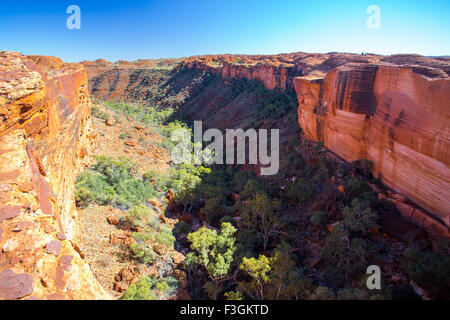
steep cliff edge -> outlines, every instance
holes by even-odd
[[[83,260],[83,254],[76,244],[79,233],[78,217],[74,205],[73,192],[74,180],[90,149],[90,102],[85,68],[79,64],[65,64],[59,58],[34,56],[25,56],[11,52],[0,52],[0,249],[0,299],[109,299],[108,295],[94,277],[89,267]]]
[[[315,141],[322,141],[325,146],[347,161],[366,159],[373,163],[373,173],[386,184],[429,211],[430,215],[421,210],[410,208],[399,208],[405,218],[443,235],[449,236],[450,192],[450,173],[449,166],[450,139],[448,129],[450,114],[450,79],[448,74],[449,62],[410,56],[408,60],[401,56],[388,58],[376,64],[348,64],[338,67],[322,77],[312,76],[296,77],[294,81],[299,103],[298,120],[307,137]]]

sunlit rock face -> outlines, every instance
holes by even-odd
[[[231,78],[235,79],[242,78],[259,81],[263,84],[265,88],[270,90],[277,88],[285,91],[292,83],[292,75],[299,75],[297,66],[293,63],[293,56],[283,57],[286,55],[272,56],[267,56],[255,55],[251,56],[241,55],[219,55],[217,56],[198,56],[187,59],[184,63],[186,67],[213,73],[218,74],[224,79]]]
[[[372,161],[374,175],[381,178],[384,183],[406,196],[430,212],[435,219],[430,218],[427,214],[419,210],[412,219],[416,222],[443,235],[448,235],[450,207],[450,145],[449,140],[450,90],[449,61],[434,61],[430,58],[424,60],[397,58],[390,57],[379,63],[361,64],[352,63],[337,67],[323,76],[304,76],[293,79],[298,98],[298,121],[307,137],[315,141],[322,141],[325,146],[346,160],[351,161],[365,159]]]
[[[87,77],[84,67],[79,64],[66,64],[54,57],[26,56],[11,52],[0,52],[0,264],[0,299],[108,299],[108,295],[94,277],[76,244],[79,234],[78,218],[74,203],[74,182],[76,175],[83,166],[90,148],[90,102],[87,86]]]

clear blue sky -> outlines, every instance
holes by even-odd
[[[224,53],[267,54],[298,51],[313,52],[342,51],[360,53],[364,51],[383,54],[404,53],[417,53],[425,55],[450,55],[450,0],[373,0],[367,1],[289,0],[213,0],[117,1],[113,0],[91,1],[74,0],[70,1],[22,1],[0,0],[0,50],[18,51],[27,54],[40,54],[57,56],[69,62],[103,58],[110,61],[122,59],[131,60],[142,58],[164,58]],[[66,7],[76,3],[81,9],[81,30],[70,30],[66,28]],[[369,5],[377,5],[381,10],[381,29],[375,30],[365,27],[368,16],[366,10]]]

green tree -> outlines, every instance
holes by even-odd
[[[326,239],[325,245],[322,251],[322,257],[327,265],[328,275],[334,277],[334,280],[341,282],[345,280],[346,276],[359,277],[364,274],[364,269],[368,264],[368,258],[371,252],[366,242],[360,238],[356,238],[350,239],[348,233],[342,225],[337,225],[331,232]]]
[[[377,212],[371,209],[369,201],[365,201],[355,198],[352,202],[350,206],[345,207],[343,211],[344,220],[343,221],[345,225],[351,230],[359,232],[367,233],[371,230],[379,227],[377,221],[378,223],[379,216]]]
[[[225,200],[223,196],[218,196],[210,198],[205,202],[205,204],[202,208],[203,211],[207,213],[206,218],[206,219],[210,224],[214,224],[223,217],[229,214],[230,214],[229,208],[226,207]]]
[[[280,299],[286,300],[287,299],[299,299],[311,285],[311,280],[305,280],[301,269],[297,268],[294,260],[291,254],[290,255],[291,247],[286,243],[284,242],[276,248],[270,260],[271,269],[270,274],[270,286],[267,294],[268,298],[277,300]]]
[[[235,249],[235,237],[233,236],[236,230],[230,223],[222,223],[220,234],[215,230],[203,227],[194,232],[188,234],[187,239],[191,244],[190,246],[193,251],[187,254],[185,261],[189,268],[196,264],[203,266],[207,272],[212,281],[216,281],[221,279],[227,275],[230,265],[233,260],[233,256]]]
[[[233,207],[238,210],[242,219],[239,223],[240,227],[253,232],[262,237],[264,250],[265,250],[270,239],[279,234],[281,227],[281,223],[279,217],[281,209],[281,203],[278,198],[270,199],[265,194],[257,194],[254,198],[248,201],[244,204],[240,201]]]
[[[242,289],[248,294],[258,300],[264,300],[265,289],[269,282],[269,273],[271,269],[271,264],[270,259],[263,255],[260,255],[258,259],[254,258],[246,258],[244,257],[240,266],[240,269],[244,271],[252,278],[252,282],[248,283],[241,283]]]

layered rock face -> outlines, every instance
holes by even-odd
[[[213,55],[190,57],[183,62],[184,66],[209,72],[221,75],[222,79],[233,78],[245,78],[249,80],[256,80],[262,82],[266,89],[272,90],[276,88],[282,90],[293,89],[293,78],[298,76],[319,74],[322,75],[337,66],[351,62],[371,62],[378,61],[381,56],[373,55],[367,56],[363,56],[352,54],[313,54],[298,52],[297,53],[270,55]]]
[[[145,101],[167,78],[167,73],[182,59],[146,60],[138,60],[134,62],[120,61],[113,63],[101,59],[92,62],[88,61],[82,62],[86,69],[88,74],[90,92],[97,98],[112,101]]]
[[[407,197],[428,211],[411,208],[398,208],[405,217],[444,236],[449,236],[450,192],[450,143],[449,130],[450,106],[450,91],[449,62],[415,57],[388,57],[376,63],[352,63],[343,65],[322,76],[308,75],[293,79],[299,102],[298,121],[307,137],[315,141],[322,141],[324,145],[347,161],[366,159],[373,163],[373,173],[386,184]]]
[[[0,299],[109,299],[108,295],[94,277],[76,243],[79,236],[78,219],[73,196],[75,177],[85,161],[90,147],[90,103],[85,69],[79,64],[66,64],[57,58],[32,56],[27,57],[11,52],[0,52],[0,59],[0,274]]]
[[[244,78],[250,80],[256,80],[262,82],[268,90],[278,88],[282,90],[286,90],[291,81],[288,81],[289,77],[296,74],[295,71],[296,70],[295,65],[288,63],[282,63],[271,61],[266,61],[266,63],[258,63],[251,59],[247,61],[243,58],[239,60],[223,59],[219,56],[216,60],[203,59],[197,60],[192,59],[186,61],[185,65],[189,68],[192,68],[221,75],[222,79],[233,78]]]

